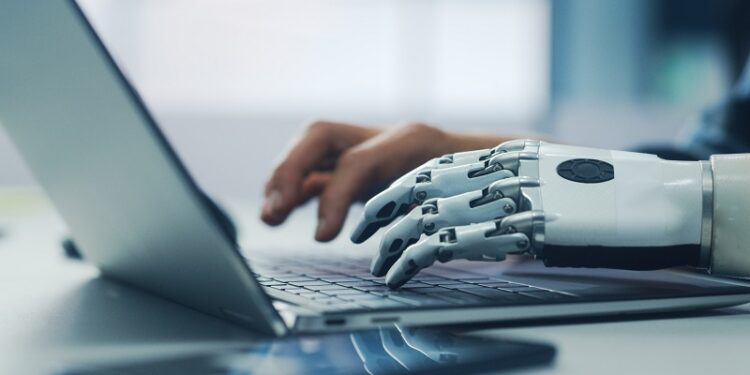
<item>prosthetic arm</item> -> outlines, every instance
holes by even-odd
[[[384,233],[376,257],[372,260],[371,270],[374,275],[385,276],[388,286],[400,287],[420,270],[438,261],[445,262],[455,259],[486,261],[501,261],[509,254],[528,254],[543,260],[547,266],[602,267],[646,270],[685,265],[716,268],[716,237],[713,221],[718,203],[731,210],[726,203],[731,200],[748,201],[747,197],[735,197],[750,186],[750,156],[738,156],[744,160],[733,164],[730,159],[695,162],[665,161],[653,155],[560,145],[531,140],[517,140],[502,144],[492,149],[447,155],[433,160],[405,175],[368,202],[351,239],[359,244],[400,216],[404,215]],[[722,249],[720,258],[742,259],[746,268],[730,270],[737,264],[719,267],[732,273],[750,273],[750,253],[737,256],[737,245],[730,244],[723,228]],[[727,193],[722,194],[720,203],[714,199],[716,164],[733,166],[717,167],[740,177],[719,179]],[[750,224],[745,211],[729,225]],[[748,209],[750,203],[737,202]]]

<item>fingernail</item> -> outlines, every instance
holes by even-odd
[[[263,202],[263,214],[268,215],[272,215],[278,210],[281,203],[281,195],[278,191],[274,190],[267,196],[265,202]]]
[[[281,205],[281,194],[277,190],[273,190],[268,196],[265,201],[263,208],[263,212],[267,214],[273,214],[278,211]]]

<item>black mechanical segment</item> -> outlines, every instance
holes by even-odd
[[[614,179],[614,168],[611,164],[601,160],[593,159],[572,159],[560,163],[557,167],[557,173],[562,177],[573,182],[586,183],[599,183],[608,181]]]

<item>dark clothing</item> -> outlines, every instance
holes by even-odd
[[[700,159],[704,159],[713,154],[744,153],[750,152],[750,89],[743,92],[737,90],[717,106],[706,111],[701,115],[699,123],[683,147]],[[750,78],[750,74],[746,74],[746,78]]]
[[[714,154],[750,153],[750,60],[749,58],[742,77],[730,95],[717,105],[708,109],[697,118],[696,124],[692,124],[687,138],[677,142],[673,145],[650,145],[638,147],[634,151],[656,154],[665,159],[678,160],[705,160]]]

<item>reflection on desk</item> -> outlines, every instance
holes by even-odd
[[[311,335],[262,340],[249,344],[246,348],[138,363],[124,362],[114,365],[92,366],[64,371],[65,375],[148,374],[160,375],[221,374],[276,374],[305,375],[322,374],[331,375],[366,374],[375,375],[398,374],[463,374],[492,372],[548,364],[554,356],[555,349],[549,345],[468,335],[458,335],[436,329],[387,326],[376,329],[346,333]]]

